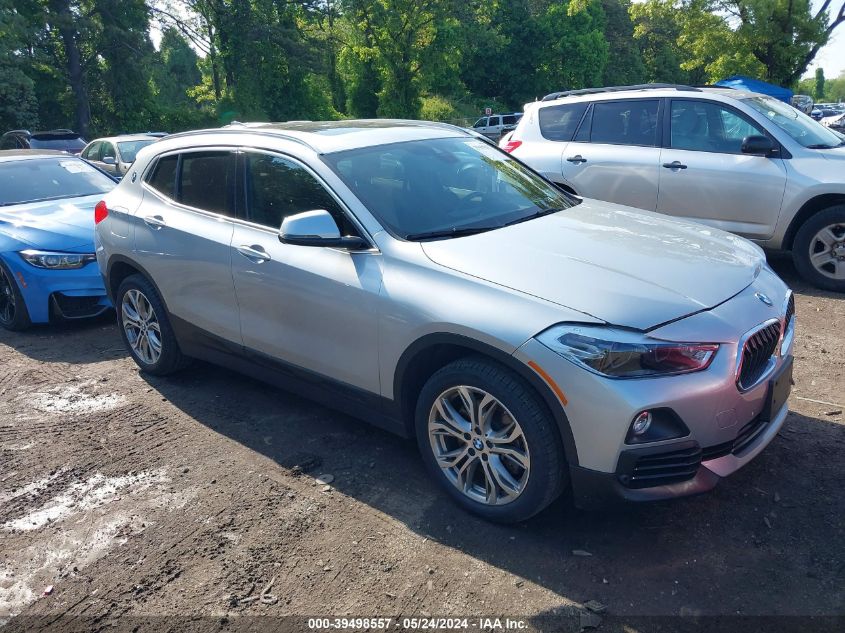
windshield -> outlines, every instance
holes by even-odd
[[[109,191],[117,185],[112,179],[80,159],[69,157],[14,160],[0,162],[0,206],[62,198],[70,198],[98,194]]]
[[[787,104],[771,98],[763,97],[754,97],[743,100],[746,104],[760,113],[788,134],[796,141],[805,147],[813,149],[821,149],[839,146],[843,141],[843,137]]]
[[[323,159],[376,217],[393,234],[404,239],[422,239],[426,237],[450,237],[426,234],[440,232],[457,234],[497,228],[544,213],[571,207],[577,202],[495,147],[475,138],[444,138],[405,142],[357,149],[326,155]]]
[[[118,145],[119,150],[122,161],[126,163],[132,163],[135,161],[137,154],[142,148],[155,142],[155,140],[151,139],[149,140],[142,140],[119,142]]]

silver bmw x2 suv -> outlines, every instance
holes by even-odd
[[[754,458],[774,438],[785,419],[791,382],[794,306],[791,292],[767,265],[761,250],[747,240],[704,225],[568,194],[474,133],[441,124],[386,120],[317,123],[251,124],[174,135],[141,150],[127,177],[96,207],[96,252],[127,348],[143,371],[158,375],[175,373],[192,357],[220,363],[293,390],[417,440],[427,468],[460,505],[490,520],[519,521],[539,512],[569,487],[580,506],[613,499],[653,500],[704,492]]]

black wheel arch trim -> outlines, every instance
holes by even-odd
[[[439,346],[461,347],[478,354],[488,357],[513,371],[532,386],[540,396],[555,420],[569,466],[579,466],[577,449],[569,421],[561,403],[551,389],[536,372],[509,353],[490,345],[466,336],[450,333],[432,333],[421,337],[408,346],[399,359],[394,373],[393,386],[393,401],[400,412],[407,412],[409,403],[405,401],[406,382],[409,378],[408,370],[412,367],[413,361],[426,351]],[[409,433],[413,433],[413,415],[406,414],[402,416],[409,427]]]

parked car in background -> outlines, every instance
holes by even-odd
[[[841,113],[822,119],[821,123],[827,127],[836,131],[840,133],[845,133],[845,112],[841,112]]]
[[[428,470],[460,505],[490,520],[521,521],[542,510],[568,487],[582,506],[616,498],[644,501],[701,493],[752,460],[775,436],[785,420],[791,380],[794,301],[787,287],[766,264],[763,252],[747,240],[700,224],[570,195],[473,133],[443,124],[384,120],[242,125],[174,135],[142,150],[128,177],[96,207],[96,252],[127,348],[142,371],[163,376],[185,367],[187,357],[204,358],[293,389],[416,439]]]
[[[812,110],[811,117],[815,120],[820,121],[825,118],[841,113],[843,111],[838,108],[827,106],[823,107],[818,105]]]
[[[96,262],[93,240],[93,207],[116,184],[115,180],[79,158],[58,151],[42,150],[0,150],[0,326],[12,330],[22,330],[34,323],[47,323],[51,316],[72,319],[96,316],[110,307]]]
[[[814,106],[813,98],[807,95],[794,95],[790,101],[791,105],[808,116],[811,112]]]
[[[473,126],[473,130],[495,141],[499,141],[500,138],[513,130],[516,126],[523,113],[509,113],[507,114],[497,114],[483,117],[477,120]]]
[[[68,129],[55,129],[57,130],[31,132],[27,130],[15,130],[7,132],[0,139],[0,150],[31,149],[64,151],[71,154],[78,155],[86,145],[86,141],[78,134]]]
[[[629,89],[624,87],[555,93],[525,107],[526,113],[504,148],[572,193],[695,220],[751,239],[765,248],[790,250],[800,274],[817,287],[845,292],[845,136],[816,122],[789,105],[767,96],[733,89],[659,86]]]
[[[134,161],[139,150],[150,144],[157,141],[160,137],[149,134],[137,134],[112,137],[100,138],[90,142],[81,152],[81,157],[103,170],[120,178],[124,175]]]

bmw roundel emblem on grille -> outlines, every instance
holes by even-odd
[[[766,295],[760,292],[756,292],[755,297],[768,306],[772,306],[773,304],[772,300]]]

